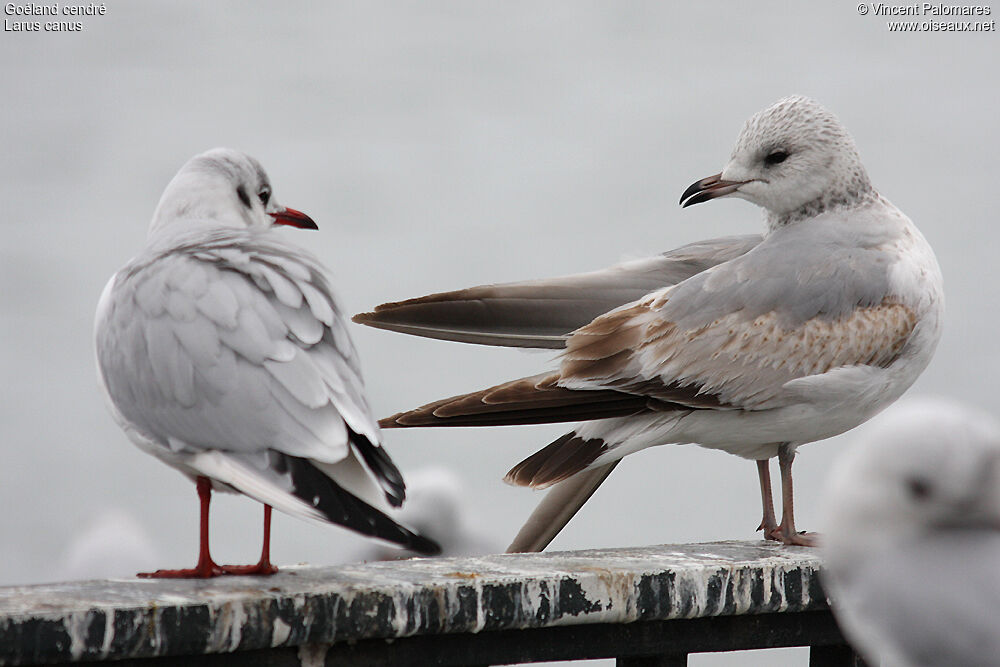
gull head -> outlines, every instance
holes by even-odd
[[[161,198],[150,226],[150,235],[157,234],[164,230],[187,231],[198,225],[209,227],[222,227],[265,231],[276,225],[286,225],[306,229],[317,229],[315,222],[305,214],[279,204],[274,196],[268,176],[258,161],[243,152],[225,148],[216,148],[193,157],[181,168],[168,185]]]
[[[751,117],[744,125],[730,159],[722,171],[692,184],[681,197],[682,207],[726,196],[740,197],[764,208],[772,224],[780,224],[815,215],[831,207],[853,204],[873,191],[852,138],[846,129],[833,114],[813,100],[799,95],[782,99]]]
[[[1000,425],[992,417],[965,406],[940,399],[911,399],[892,408],[866,429],[866,437],[858,441],[843,457],[831,474],[826,495],[826,546],[831,560],[866,554],[936,531],[979,530],[1000,531]]]

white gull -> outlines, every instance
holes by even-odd
[[[392,515],[398,520],[439,544],[441,548],[441,555],[446,557],[479,556],[501,552],[504,546],[494,534],[483,528],[482,519],[474,512],[475,504],[474,499],[456,472],[449,468],[436,466],[408,470],[406,477],[407,485],[407,499],[405,505]],[[415,556],[413,552],[390,548],[371,541],[363,552],[359,552],[355,560],[395,560]]]
[[[153,216],[146,248],[110,279],[98,306],[95,329],[98,370],[115,419],[136,445],[196,480],[201,506],[201,547],[197,566],[189,570],[160,570],[149,576],[204,577],[222,574],[268,574],[277,570],[269,561],[271,506],[295,516],[337,524],[424,553],[435,553],[438,546],[387,517],[385,509],[401,504],[405,494],[402,476],[380,444],[381,436],[366,400],[357,356],[320,265],[311,255],[279,238],[272,228],[275,224],[316,230],[316,224],[305,214],[278,204],[264,170],[255,159],[234,150],[216,149],[191,158],[168,185]],[[211,490],[238,491],[265,504],[263,549],[259,563],[249,566],[219,566],[211,560],[208,544],[208,513]]]
[[[939,399],[903,400],[867,427],[864,434],[838,462],[832,474],[825,499],[824,582],[840,625],[850,641],[872,665],[926,667],[945,665],[957,667],[999,664],[1000,656],[1000,570],[1000,421],[966,406]]]
[[[734,237],[693,244],[658,257],[580,276],[473,288],[387,304],[354,318],[362,324],[420,335],[488,344],[533,347],[565,347],[558,370],[443,400],[382,420],[383,427],[519,424],[589,420],[514,467],[506,477],[511,483],[538,488],[555,485],[509,548],[515,551],[543,549],[625,455],[655,445],[691,442],[757,461],[763,508],[761,528],[768,539],[808,545],[814,540],[795,528],[791,467],[797,446],[836,435],[863,423],[898,398],[927,366],[940,336],[943,302],[940,272],[932,250],[912,222],[873,188],[849,133],[832,113],[810,99],[790,96],[749,118],[723,171],[693,184],[682,196],[684,206],[726,196],[743,198],[764,208],[767,229],[763,237]],[[782,522],[778,524],[773,510],[768,460],[777,455],[782,476]]]

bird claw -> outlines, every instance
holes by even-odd
[[[787,533],[780,525],[765,531],[764,539],[772,541],[780,542],[785,545],[813,547],[818,546],[818,542],[819,534],[806,532],[804,531]]]
[[[819,544],[819,534],[814,532],[800,531],[789,536],[785,539],[782,540],[784,544],[789,545],[811,547],[817,547]]]

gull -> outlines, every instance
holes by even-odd
[[[94,515],[72,536],[55,568],[55,581],[62,581],[116,578],[127,576],[137,568],[155,562],[156,550],[152,540],[138,518],[129,511],[116,507],[102,509]]]
[[[504,545],[495,542],[495,536],[480,529],[481,519],[474,514],[470,494],[453,469],[437,466],[433,466],[407,471],[407,503],[397,513],[398,518],[427,537],[434,539],[441,548],[441,555],[446,557],[479,556],[496,553],[502,549]],[[383,545],[372,543],[355,560],[394,560],[410,557],[414,554],[396,549],[391,550]]]
[[[557,369],[433,403],[381,420],[382,427],[494,425],[581,421],[574,429],[512,468],[505,478],[511,484],[552,489],[508,550],[541,550],[564,526],[624,456],[654,445],[693,443],[756,461],[760,486],[764,537],[790,544],[813,544],[816,537],[796,531],[791,468],[797,446],[839,434],[864,422],[898,398],[927,366],[940,336],[943,302],[941,274],[930,246],[910,220],[873,188],[849,132],[832,113],[811,99],[795,95],[777,102],[748,119],[722,172],[695,182],[681,196],[683,207],[724,197],[743,198],[763,208],[766,230],[762,236],[718,239],[600,272],[539,281],[478,287],[387,304],[353,318],[362,324],[419,335],[488,344],[563,348]],[[768,459],[777,456],[781,473],[782,520],[778,524],[773,507]]]
[[[100,299],[94,328],[100,381],[114,419],[138,447],[196,481],[201,511],[199,560],[193,569],[161,570],[139,576],[168,577],[207,577],[225,574],[269,574],[278,571],[269,558],[271,507],[297,517],[332,523],[424,553],[436,553],[438,545],[390,519],[384,511],[403,502],[406,490],[401,474],[381,445],[381,435],[366,400],[358,359],[321,265],[310,254],[278,237],[274,225],[318,229],[311,217],[277,203],[266,173],[255,159],[231,149],[214,149],[190,159],[169,183],[154,214],[145,248],[110,279]],[[247,566],[219,566],[211,558],[207,533],[211,490],[242,493],[264,504],[264,537],[260,562]]]
[[[870,663],[891,666],[966,666],[996,664],[1000,653],[1000,574],[995,567],[1000,558],[1000,425],[995,418],[942,398],[902,402],[877,420],[836,464],[825,496],[824,582],[839,622],[849,640]]]

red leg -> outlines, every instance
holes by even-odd
[[[200,502],[200,544],[198,564],[193,569],[165,570],[159,570],[149,573],[140,573],[136,576],[143,578],[207,578],[223,574],[222,570],[212,560],[209,547],[209,509],[211,497],[211,482],[207,477],[199,476],[196,481],[196,486]]]
[[[763,531],[765,539],[773,540],[778,539],[772,535],[778,526],[774,512],[772,490],[769,468],[769,459],[764,459],[756,461],[758,470],[762,505],[762,520],[757,530]]]
[[[208,578],[224,575],[268,575],[276,573],[278,569],[269,561],[271,513],[272,508],[268,505],[264,505],[264,538],[261,559],[257,564],[244,566],[218,565],[211,558],[209,546],[209,510],[211,495],[211,482],[207,477],[199,476],[196,482],[201,507],[200,524],[200,546],[198,564],[192,569],[160,570],[150,573],[140,573],[136,576],[143,578]]]
[[[264,504],[264,522],[263,545],[260,560],[256,565],[238,566],[220,566],[225,574],[240,575],[270,575],[277,572],[278,568],[271,563],[269,557],[270,539],[271,517],[272,510],[271,506]]]

